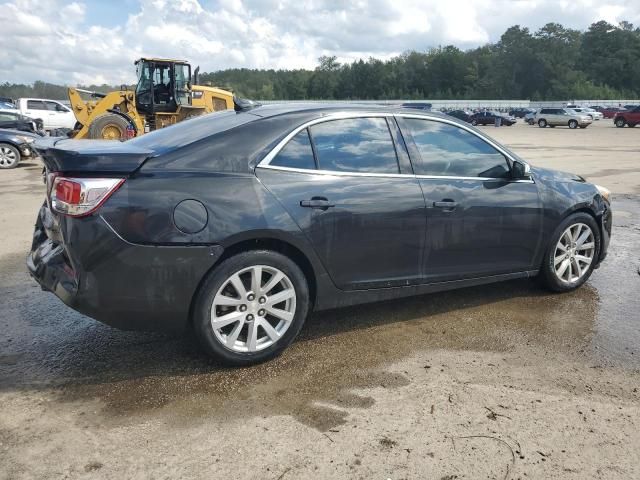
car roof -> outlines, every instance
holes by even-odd
[[[319,102],[315,103],[307,102],[292,102],[290,103],[268,104],[258,106],[248,111],[247,113],[264,118],[291,113],[303,113],[307,112],[311,114],[316,113],[321,116],[343,111],[350,112],[399,114],[404,113],[415,115],[416,114],[423,114],[426,116],[436,116],[446,118],[442,114],[435,112],[422,111],[399,104],[379,104],[347,102]]]

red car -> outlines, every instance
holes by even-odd
[[[617,113],[614,118],[614,123],[617,127],[621,128],[627,125],[630,127],[634,127],[635,125],[640,123],[640,105],[630,110],[622,111]]]
[[[597,109],[598,110],[602,113],[605,119],[614,118],[618,113],[626,111],[624,108],[616,107],[602,107]]]

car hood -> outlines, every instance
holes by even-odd
[[[534,175],[535,178],[538,178],[543,181],[568,182],[576,182],[585,183],[586,179],[579,175],[571,173],[550,169],[539,167],[531,166],[531,171]]]

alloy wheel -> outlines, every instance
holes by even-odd
[[[14,164],[18,162],[18,157],[16,153],[13,149],[6,147],[0,147],[0,168],[11,168]]]
[[[595,255],[595,240],[594,235],[590,227],[583,223],[576,223],[568,227],[560,237],[555,248],[554,255],[554,271],[557,278],[562,282],[569,283],[573,283],[579,280],[588,272]]]
[[[280,340],[292,323],[296,309],[296,292],[292,282],[286,274],[277,268],[264,265],[255,265],[238,271],[225,280],[213,299],[211,310],[211,326],[217,340],[226,348],[234,352],[247,353],[255,352],[268,348]]]

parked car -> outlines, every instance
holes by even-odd
[[[585,128],[591,124],[593,120],[590,116],[580,113],[578,113],[568,108],[542,108],[535,116],[535,123],[537,123],[539,127],[543,128],[548,126],[552,128],[556,126],[567,126],[572,129],[581,128]]]
[[[494,125],[497,117],[501,119],[502,125],[510,126],[516,123],[516,119],[508,115],[497,112],[484,111],[484,112],[473,113],[470,124],[474,125]]]
[[[624,108],[616,107],[604,107],[599,110],[603,115],[604,119],[611,119],[615,117],[617,113],[621,112],[626,110]]]
[[[535,116],[538,110],[534,110],[531,112],[526,114],[523,118],[524,121],[530,125],[535,125]]]
[[[627,110],[633,110],[639,106],[640,106],[640,105],[632,104],[626,104],[628,105],[624,105],[624,109]]]
[[[13,106],[15,108],[14,102],[12,98],[0,96],[0,103],[7,105]]]
[[[527,108],[516,108],[509,111],[509,115],[516,118],[524,118],[527,114],[534,113],[535,113],[535,109]]]
[[[36,133],[43,133],[43,125],[40,119],[35,120],[25,116],[16,111],[4,110],[0,110],[0,129],[10,129]]]
[[[60,128],[73,129],[76,123],[76,119],[74,114],[70,108],[57,101],[44,99],[30,98],[20,98],[17,102],[18,110],[24,115],[29,117],[42,119],[45,131],[49,131]]]
[[[606,255],[612,229],[608,191],[571,174],[535,168],[479,130],[448,116],[399,108],[340,105],[267,105],[243,112],[224,111],[195,118],[125,142],[41,139],[37,148],[46,166],[47,198],[39,212],[27,265],[32,277],[74,309],[113,326],[126,329],[181,330],[192,327],[208,353],[227,363],[241,365],[267,360],[282,351],[299,332],[309,312],[515,278],[538,276],[552,291],[570,291],[583,284]]]
[[[617,127],[621,128],[626,125],[630,127],[634,127],[640,123],[640,107],[637,107],[631,110],[618,112],[614,118],[613,122]]]
[[[0,129],[0,169],[9,169],[17,167],[20,161],[28,157],[32,156],[32,144],[38,136],[30,133],[4,129]]]
[[[602,113],[590,108],[582,107],[576,107],[570,109],[580,114],[582,114],[590,116],[594,121],[603,119],[604,117]]]
[[[455,110],[447,112],[447,115],[451,116],[468,123],[471,123],[471,121],[473,114],[470,112],[462,110]]]

